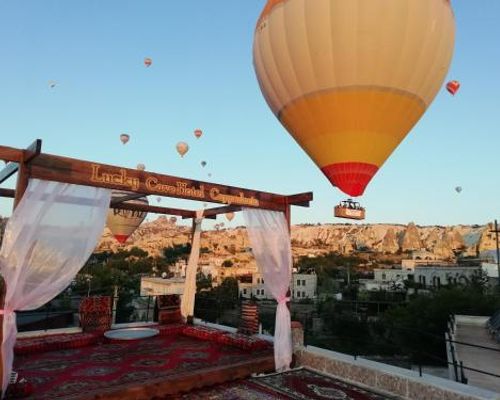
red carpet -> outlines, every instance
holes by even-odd
[[[273,390],[277,393],[288,395],[290,399],[311,400],[323,400],[327,399],[334,400],[385,400],[390,398],[363,389],[340,380],[325,376],[305,369],[301,369],[280,374],[259,378],[255,378],[250,381]]]
[[[183,395],[166,397],[162,400],[388,400],[389,397],[382,396],[336,379],[302,369],[281,374],[258,378],[254,378],[243,381],[221,385],[206,389],[191,392]]]
[[[80,397],[82,394],[91,395],[107,388],[119,387],[133,383],[140,383],[184,372],[191,372],[216,365],[229,365],[263,353],[255,352],[249,353],[239,349],[212,342],[195,339],[180,335],[173,335],[137,341],[105,343],[87,347],[26,355],[16,356],[14,369],[33,384],[35,391],[32,399],[71,399]]]

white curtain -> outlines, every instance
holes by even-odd
[[[191,251],[186,271],[184,289],[181,301],[181,313],[183,317],[187,319],[188,316],[193,316],[194,312],[196,289],[196,277],[197,273],[200,249],[201,227],[203,219],[203,210],[196,211],[196,215],[194,234],[191,247]]]
[[[6,284],[6,292],[4,310],[0,311],[4,316],[2,349],[3,377],[3,394],[8,384],[13,362],[13,350],[17,332],[15,311],[36,310],[62,292],[71,282],[92,253],[103,231],[110,202],[111,191],[107,189],[95,188],[32,179],[29,183],[27,190],[8,222],[0,251],[0,272]]]
[[[263,277],[265,288],[271,293],[278,303],[276,314],[274,345],[275,366],[277,371],[283,371],[288,369],[292,360],[291,316],[286,303],[290,301],[287,295],[291,280],[292,256],[291,250],[290,235],[287,222],[283,213],[279,212],[245,208],[243,212],[253,253],[260,271]]]

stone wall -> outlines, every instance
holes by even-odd
[[[387,395],[397,396],[402,399],[415,400],[500,400],[500,394],[425,374],[421,376],[416,372],[360,358],[355,359],[354,357],[310,346],[298,348],[295,352],[297,366],[305,367]]]

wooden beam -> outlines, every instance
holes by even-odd
[[[22,161],[23,155],[23,150],[5,146],[0,146],[0,160],[3,160],[9,162],[16,162],[18,163]]]
[[[309,207],[309,202],[313,200],[313,193],[311,192],[307,192],[303,193],[286,196],[287,202],[290,205],[300,206],[305,207]]]
[[[128,203],[122,203],[112,207],[113,208],[134,211],[139,211],[159,214],[163,214],[180,216],[186,218],[195,218],[197,212],[189,210],[172,208],[153,206],[144,204]]]
[[[111,204],[111,206],[114,206],[125,202],[131,200],[140,199],[138,198],[146,197],[146,195],[142,194],[137,194],[133,193],[135,194],[131,194],[123,196],[119,198],[116,198],[112,199]]]
[[[9,178],[19,170],[19,163],[11,162],[10,162],[0,171],[0,184],[7,180]]]
[[[11,189],[0,188],[0,197],[13,198],[15,198],[15,190]]]
[[[156,195],[202,201],[281,211],[285,210],[286,196],[270,193],[211,183],[125,168],[45,154],[41,154],[30,162],[32,177],[42,179],[68,183],[130,191],[147,195]]]
[[[231,212],[236,212],[241,211],[242,207],[240,206],[225,206],[221,207],[211,208],[204,211],[204,217],[206,218],[215,217],[220,214],[225,214]]]
[[[23,152],[23,161],[24,163],[28,163],[40,154],[41,154],[41,151],[42,143],[41,139],[37,139],[29,146]]]

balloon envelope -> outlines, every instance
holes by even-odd
[[[175,217],[170,217],[170,221],[173,225],[174,224],[177,222],[177,218]]]
[[[148,57],[145,57],[144,60],[144,64],[146,67],[150,67],[152,64],[152,59]]]
[[[207,163],[206,161],[202,161],[201,164],[202,167],[204,167],[208,164]]]
[[[130,139],[130,135],[126,134],[121,134],[120,137],[120,141],[124,144],[126,144]]]
[[[456,188],[455,186],[455,190],[457,193],[461,193],[462,189],[462,187],[461,186],[457,186]]]
[[[228,221],[232,221],[234,218],[235,214],[232,212],[228,212],[230,213],[226,213],[225,215]]]
[[[361,196],[369,182],[394,150],[422,116],[438,92],[446,76],[453,53],[455,30],[454,17],[450,2],[445,0],[268,0],[258,21],[254,36],[253,60],[258,82],[268,105],[283,125],[326,176],[334,186],[351,196]]]
[[[201,137],[203,133],[201,129],[196,129],[194,132],[194,134],[196,138],[200,138]]]
[[[122,244],[125,243],[128,238],[140,225],[144,220],[147,214],[146,212],[138,211],[124,210],[111,208],[108,213],[106,224],[118,242]],[[123,191],[113,191],[112,196],[112,201],[134,193]],[[127,203],[135,204],[148,205],[149,203],[146,197],[140,197],[142,198],[127,201]]]
[[[447,91],[451,94],[454,95],[457,93],[460,87],[460,83],[458,81],[454,80],[453,80],[449,82],[448,82],[446,86]]]
[[[189,150],[189,146],[187,143],[183,142],[178,142],[176,146],[177,151],[181,156],[182,158]]]
[[[146,168],[144,164],[140,163],[138,163],[136,168],[141,171],[144,171]]]

